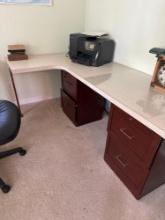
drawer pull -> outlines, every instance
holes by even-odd
[[[122,167],[126,168],[125,167],[128,165],[122,161],[121,156],[122,155],[118,155],[115,157],[116,159],[122,166]]]
[[[122,129],[121,127],[120,132],[130,140],[132,140],[134,137],[127,134],[126,130],[125,132],[126,129]]]

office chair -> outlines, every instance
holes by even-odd
[[[16,106],[16,105],[8,101],[4,100],[0,100],[0,145],[3,145],[11,141],[16,138],[17,135],[20,127],[21,121],[21,116],[20,112]],[[22,156],[26,154],[26,150],[21,147],[17,147],[6,151],[0,152],[0,159],[7,157],[14,154],[18,153]],[[0,178],[0,190],[1,188],[2,192],[7,193],[10,191],[11,187],[4,182],[2,178]]]

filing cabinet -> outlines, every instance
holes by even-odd
[[[165,164],[165,141],[158,135],[148,128],[126,113],[114,105],[112,105],[110,113],[107,131],[108,133],[107,137],[106,148],[104,158],[107,163],[123,182],[133,194],[138,200],[144,195],[156,188],[165,182],[165,174],[164,170]]]
[[[94,121],[101,119],[103,114],[104,108],[104,102],[105,104],[104,98],[85,85],[70,74],[65,71],[62,71],[62,81],[61,98],[61,102],[62,108],[64,112],[72,121],[76,126],[78,126]]]

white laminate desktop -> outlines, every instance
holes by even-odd
[[[43,70],[53,70],[60,69],[65,70],[82,82],[104,97],[111,102],[154,131],[162,137],[165,138],[165,95],[154,91],[150,86],[151,76],[139,71],[120,64],[114,63],[110,63],[100,67],[89,67],[71,62],[71,60],[63,54],[48,54],[46,55],[40,55],[30,56],[28,60],[20,61],[8,61],[8,64],[11,71],[12,75],[38,71]]]

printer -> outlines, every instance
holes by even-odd
[[[113,59],[115,44],[115,43],[112,39],[111,40],[107,34],[99,35],[94,35],[79,33],[72,33],[74,34],[70,34],[69,56],[73,62],[74,62],[89,66],[100,66],[107,63],[111,62]]]

